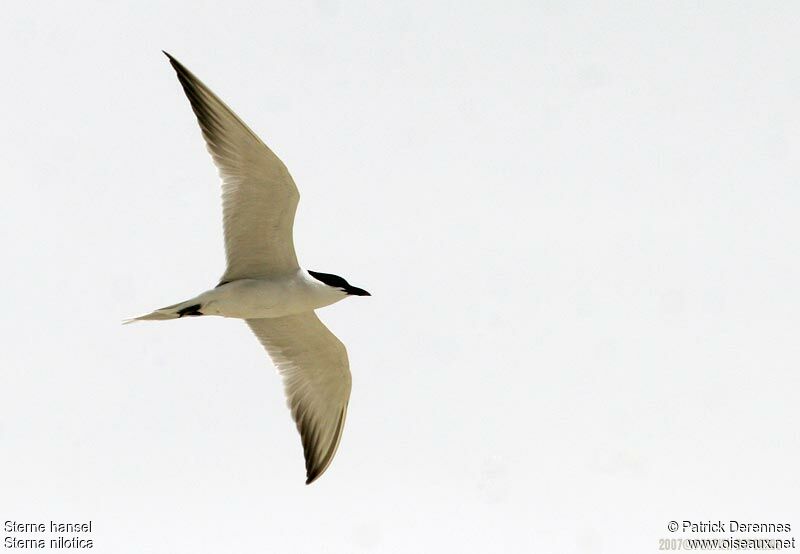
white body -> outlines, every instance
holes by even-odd
[[[301,269],[290,275],[269,278],[241,279],[227,283],[205,292],[193,299],[183,303],[187,305],[200,304],[202,314],[244,319],[273,318],[305,312],[330,305],[348,296],[344,291],[328,286],[309,275],[307,271]]]

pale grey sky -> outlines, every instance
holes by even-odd
[[[0,158],[6,201],[0,204],[3,309],[0,357],[0,521],[93,520],[94,553],[251,552],[323,553],[466,552],[636,553],[656,551],[670,519],[790,522],[800,536],[798,358],[800,71],[797,64],[800,5],[792,2],[319,2],[19,2],[0,20],[0,65],[4,72]],[[284,159],[302,193],[294,236],[303,266],[342,275],[375,295],[322,309],[319,315],[348,346],[354,386],[345,433],[334,464],[318,482],[306,488],[301,447],[272,365],[243,322],[213,318],[121,327],[121,319],[190,297],[214,285],[224,268],[218,180],[186,98],[160,49],[171,52],[217,92]]]

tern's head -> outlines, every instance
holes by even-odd
[[[365,296],[371,296],[369,292],[360,288],[352,286],[343,278],[337,275],[312,271],[307,272],[313,277],[324,284],[342,291],[348,295]]]

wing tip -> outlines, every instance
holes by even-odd
[[[324,473],[330,465],[332,458],[323,464],[319,464],[314,467],[307,467],[307,475],[305,484],[309,485],[315,482]]]
[[[305,485],[309,485],[314,482],[330,467],[339,445],[346,417],[347,406],[345,406],[340,412],[336,431],[325,455],[321,459],[316,459],[310,454],[310,450],[305,452],[307,477]]]
[[[305,483],[305,485],[309,485],[316,481],[321,474],[321,472],[314,474],[308,474]]]
[[[181,62],[176,59],[176,58],[166,51],[162,49],[162,53],[167,57],[170,64],[176,72],[178,76],[182,82],[186,74],[191,75],[189,71],[185,68]]]

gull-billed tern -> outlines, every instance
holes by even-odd
[[[314,310],[332,304],[350,296],[371,296],[368,292],[352,285],[337,275],[300,269],[293,243],[293,226],[299,193],[285,165],[212,91],[171,55],[165,52],[174,69],[196,116],[207,146],[222,180],[223,219],[227,267],[218,285],[188,300],[127,321],[177,319],[182,317],[213,315],[244,319],[266,350],[282,376],[288,404],[300,434],[305,455],[307,484],[317,479],[330,465],[341,439],[351,387],[348,357],[344,345],[317,317]]]

